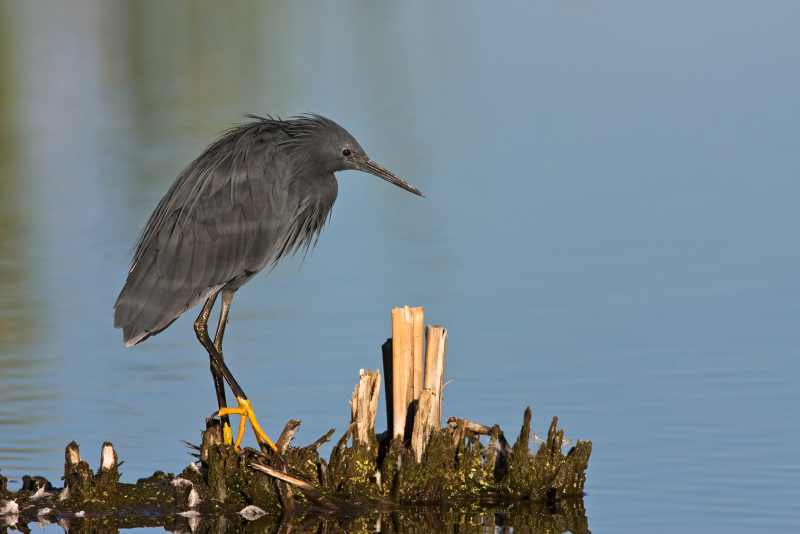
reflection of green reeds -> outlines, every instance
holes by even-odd
[[[0,467],[12,471],[28,468],[25,459],[44,450],[40,439],[30,439],[15,430],[41,424],[49,418],[35,405],[54,396],[40,380],[45,358],[33,356],[27,348],[33,344],[38,315],[35,300],[30,298],[31,276],[33,269],[30,247],[30,210],[25,209],[28,182],[25,178],[22,155],[23,143],[20,138],[19,111],[18,59],[17,34],[11,4],[0,2],[0,110],[0,437]]]
[[[144,1],[127,3],[130,66],[134,83],[130,87],[139,136],[147,147],[170,146],[186,152],[181,155],[171,154],[152,168],[143,168],[142,179],[158,185],[168,181],[180,170],[174,167],[174,162],[188,160],[222,128],[243,119],[245,113],[277,113],[298,112],[291,104],[296,92],[293,82],[294,57],[291,53],[292,42],[292,8],[288,2],[176,2]]]
[[[0,85],[0,372],[11,367],[18,367],[25,363],[16,361],[18,351],[12,349],[30,342],[33,316],[30,303],[24,297],[30,271],[29,258],[27,251],[27,228],[23,203],[23,189],[25,182],[20,165],[19,152],[21,148],[18,138],[15,134],[17,113],[16,104],[17,89],[15,83],[17,79],[13,64],[14,50],[14,30],[11,16],[4,12],[10,8],[3,3],[0,7],[0,79],[4,80]]]

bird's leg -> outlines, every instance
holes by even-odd
[[[219,320],[214,340],[214,345],[221,357],[223,353],[222,348],[222,343],[228,319],[231,304],[234,293],[234,291],[226,289],[221,290],[221,308]]]
[[[223,376],[219,371],[214,363],[213,352],[220,352],[212,343],[208,335],[208,329],[207,327],[209,318],[219,292],[215,292],[206,301],[194,324],[195,332],[200,342],[209,354],[210,364],[210,369],[214,383],[219,409],[226,408],[226,399]],[[224,443],[229,446],[232,442],[232,435],[229,418],[226,416],[221,416]],[[224,299],[223,295],[223,311],[225,308]]]
[[[221,292],[221,305],[220,314],[214,339],[214,346],[220,358],[224,361],[222,345],[224,335],[229,315],[230,305],[235,292],[224,288]],[[211,367],[218,399],[218,408],[222,409],[227,408],[223,379],[221,374],[216,369],[212,358],[211,360]],[[227,415],[220,416],[223,426],[223,437],[225,445],[230,445],[232,441],[230,422]]]
[[[211,358],[212,374],[215,370],[215,385],[218,376],[222,376],[229,385],[237,400],[237,408],[230,408],[225,406],[224,388],[218,415],[226,422],[229,415],[239,415],[240,419],[236,439],[233,443],[235,447],[239,447],[245,432],[246,422],[249,421],[261,448],[267,447],[274,452],[277,450],[273,442],[264,431],[258,421],[248,398],[225,364],[222,354],[222,342],[229,315],[230,307],[234,292],[230,290],[222,290],[222,302],[219,321],[213,345],[211,343],[206,330],[204,337],[198,332],[198,337],[207,349]],[[230,425],[224,424],[226,444],[230,444]]]

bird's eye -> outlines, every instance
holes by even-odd
[[[351,150],[347,148],[346,148],[342,150],[342,155],[346,157],[349,157],[351,154]]]

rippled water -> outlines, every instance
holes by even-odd
[[[331,426],[346,427],[349,396],[359,368],[379,366],[379,346],[389,333],[389,307],[405,303],[426,305],[429,320],[450,330],[446,412],[515,429],[525,404],[532,404],[538,433],[557,414],[570,437],[594,441],[585,503],[591,531],[793,531],[800,525],[799,390],[800,305],[798,109],[800,6],[793,2],[616,3],[564,2],[497,4],[278,3],[78,2],[66,3],[0,2],[0,470],[13,479],[32,472],[58,480],[64,443],[77,438],[90,460],[104,440],[113,440],[125,462],[124,477],[132,480],[157,468],[179,470],[189,460],[180,440],[197,440],[203,419],[216,406],[205,353],[195,342],[189,316],[136,349],[125,350],[111,323],[111,306],[121,286],[137,232],[175,175],[222,129],[249,112],[287,114],[310,111],[328,114],[350,129],[374,157],[428,193],[423,201],[360,173],[342,173],[334,217],[313,254],[255,279],[236,295],[225,355],[272,433],[289,417],[303,419],[298,441],[311,441]]]

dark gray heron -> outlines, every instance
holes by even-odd
[[[228,415],[241,416],[234,446],[239,446],[248,420],[261,447],[276,448],[259,424],[249,400],[223,360],[222,343],[234,293],[258,272],[292,253],[312,247],[328,219],[337,194],[336,171],[357,170],[372,174],[421,197],[421,191],[371,160],[353,136],[333,121],[318,115],[306,115],[284,120],[269,117],[247,116],[250,121],[227,130],[179,175],[150,217],[139,238],[123,289],[114,306],[114,327],[122,329],[125,346],[131,347],[164,330],[188,309],[204,303],[193,327],[198,339],[208,354],[226,443],[233,442]],[[214,340],[209,337],[208,321],[218,295],[222,301]],[[236,398],[237,407],[226,407],[225,381]]]

